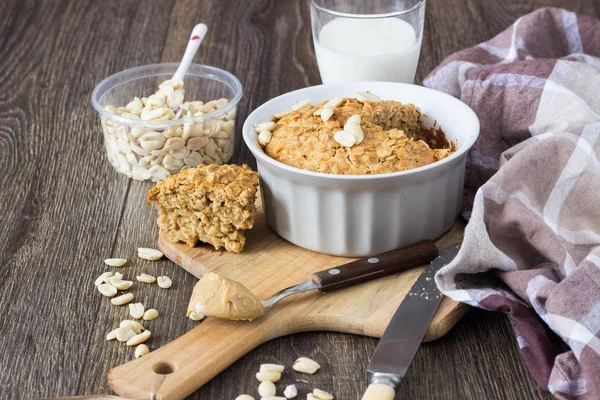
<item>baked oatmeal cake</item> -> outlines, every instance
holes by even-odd
[[[442,130],[427,129],[421,125],[419,112],[413,104],[404,104],[394,101],[361,102],[356,99],[345,98],[338,100],[331,116],[325,122],[319,115],[327,101],[314,106],[309,104],[278,119],[274,118],[275,125],[272,129],[270,141],[263,148],[267,155],[287,165],[322,173],[359,175],[388,173],[406,170],[430,164],[447,157],[455,151],[454,146],[448,142]],[[349,118],[356,115],[360,116],[360,127],[364,136],[361,142],[350,146],[344,146],[334,139],[335,134],[343,129]]]
[[[159,214],[157,221],[161,231],[170,242],[182,241],[192,247],[199,241],[211,244],[217,249],[224,248],[229,251],[241,252],[245,243],[245,230],[252,228],[256,214],[255,204],[258,182],[258,174],[244,165],[200,165],[196,168],[188,169],[169,177],[152,188],[148,195],[148,204],[154,202]]]

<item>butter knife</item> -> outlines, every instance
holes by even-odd
[[[435,283],[434,276],[438,270],[449,263],[457,255],[461,243],[456,243],[447,248],[437,258],[433,260],[415,282],[395,313],[378,344],[371,359],[368,370],[372,375],[369,385],[361,400],[393,400],[397,389],[401,381],[405,376],[443,297]]]

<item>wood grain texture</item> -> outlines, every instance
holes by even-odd
[[[282,300],[262,317],[250,322],[238,322],[209,318],[181,337],[142,358],[112,369],[108,377],[110,387],[119,395],[136,399],[147,399],[156,376],[153,372],[157,364],[169,364],[174,371],[163,383],[157,396],[174,400],[183,398],[196,390],[217,374],[257,346],[274,338],[305,331],[331,331],[378,337],[382,335],[395,311],[424,269],[426,264],[437,256],[436,244],[442,250],[462,239],[464,226],[458,223],[434,244],[430,242],[412,248],[420,248],[419,257],[410,249],[402,253],[419,262],[403,272],[324,294],[316,290],[294,295]],[[259,207],[255,223],[242,253],[215,252],[210,245],[190,247],[182,243],[170,243],[162,235],[159,240],[159,247],[167,257],[198,278],[211,271],[242,283],[260,299],[265,299],[283,289],[307,280],[316,272],[333,268],[343,269],[352,259],[316,253],[296,246],[282,239],[268,227],[261,207]],[[466,306],[444,297],[423,340],[428,341],[437,339],[449,331],[466,311]],[[372,263],[369,270],[374,271]]]
[[[195,278],[165,260],[152,263],[136,259],[135,248],[155,245],[157,234],[153,212],[144,205],[148,184],[131,181],[113,171],[105,160],[99,122],[89,100],[94,85],[109,74],[137,65],[177,60],[183,52],[189,30],[196,22],[207,21],[212,29],[196,60],[230,70],[243,82],[245,94],[238,111],[238,130],[248,112],[275,95],[320,82],[311,42],[308,7],[306,0],[44,0],[5,0],[0,3],[0,205],[3,227],[0,231],[0,398],[13,399],[111,392],[105,383],[108,369],[134,358],[131,349],[104,341],[104,334],[126,315],[126,309],[112,306],[93,288],[93,279],[105,269],[101,259],[111,256],[125,256],[131,260],[126,277],[142,272],[171,275],[175,285],[167,292],[136,284],[135,298],[159,309],[162,317],[148,323],[154,333],[150,346],[156,349],[195,326],[183,315]],[[524,368],[510,326],[503,316],[474,310],[441,340],[422,346],[396,398],[417,399],[535,399],[551,398],[537,389]],[[231,399],[241,392],[256,392],[254,373],[261,362],[276,361],[290,365],[299,354],[321,359],[324,369],[300,384],[301,393],[314,386],[334,392],[339,400],[359,398],[368,382],[365,368],[376,341],[365,337],[328,333],[307,333],[276,339],[257,348],[190,397],[194,399]],[[447,55],[499,33],[522,14],[543,6],[558,6],[590,15],[600,15],[600,0],[429,0],[421,58],[417,75],[419,81]],[[249,153],[238,139],[234,161],[253,164]],[[292,381],[285,376],[281,385]]]

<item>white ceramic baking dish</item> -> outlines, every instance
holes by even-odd
[[[263,204],[268,224],[283,238],[301,247],[323,253],[352,257],[362,257],[387,251],[425,239],[435,239],[453,226],[461,206],[466,155],[479,135],[479,121],[474,112],[465,104],[452,96],[417,85],[385,82],[353,82],[309,87],[279,96],[263,104],[248,116],[243,127],[243,139],[257,160]],[[354,97],[356,92],[370,91],[384,99],[414,104],[441,126],[449,140],[457,140],[458,150],[449,157],[433,164],[407,171],[376,175],[339,175],[319,173],[292,167],[272,159],[260,149],[252,125],[271,120],[274,113],[290,107],[298,101],[308,99],[314,104],[338,97]]]

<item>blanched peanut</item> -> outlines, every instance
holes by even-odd
[[[316,399],[323,400],[333,400],[333,395],[329,393],[322,390],[318,389],[315,388],[313,391],[313,395]]]
[[[272,382],[276,382],[280,380],[281,378],[281,374],[276,372],[258,372],[256,375],[257,380],[261,382],[268,381]]]
[[[262,399],[263,398],[269,396],[274,396],[276,393],[276,388],[273,382],[267,381],[262,381],[258,388],[258,392]]]
[[[297,371],[310,374],[314,374],[321,366],[315,361],[309,358],[302,357],[297,359],[293,365],[293,369]]]
[[[167,289],[171,287],[172,285],[172,281],[169,277],[165,276],[158,276],[157,279],[158,286],[162,288]]]
[[[283,393],[286,399],[291,399],[296,397],[297,395],[297,390],[296,386],[292,384],[293,385],[289,385],[285,388],[284,393]]]
[[[153,283],[157,280],[156,279],[154,276],[144,273],[142,273],[142,274],[136,277],[136,280],[140,282],[147,283]]]
[[[148,330],[143,331],[143,332],[136,335],[127,340],[126,344],[129,346],[134,346],[143,343],[148,340],[152,333]]]
[[[126,259],[120,258],[108,258],[110,259],[105,259],[104,262],[107,265],[115,267],[120,267],[124,265],[127,261]]]
[[[107,283],[104,283],[97,286],[99,292],[103,294],[104,296],[108,297],[112,297],[116,295],[117,293],[117,289],[113,286]]]
[[[142,318],[147,321],[156,319],[159,316],[159,312],[155,309],[149,309],[145,311]]]
[[[144,344],[141,344],[137,346],[135,350],[135,357],[136,359],[145,355],[149,354],[150,351],[149,350],[148,346]]]
[[[132,320],[124,320],[120,322],[119,327],[128,327],[132,329],[136,334],[141,332],[145,329],[142,324],[136,321]]]
[[[124,305],[132,301],[134,297],[132,293],[127,293],[120,296],[111,299],[111,303],[114,305]]]
[[[285,368],[283,365],[275,364],[261,364],[260,367],[259,371],[262,372],[272,372],[281,373],[283,372]]]
[[[136,303],[134,304],[130,304],[129,307],[130,314],[132,318],[138,319],[142,318],[143,315],[145,310],[143,304],[141,303]]]

